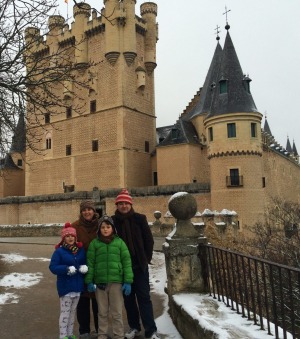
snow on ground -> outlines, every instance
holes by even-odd
[[[175,294],[174,299],[179,305],[205,328],[214,330],[219,335],[219,339],[223,339],[238,338],[233,333],[239,333],[239,338],[264,339],[269,339],[273,337],[267,334],[267,331],[261,331],[259,326],[237,314],[229,308],[225,306],[224,302],[219,302],[208,295],[190,294]],[[164,254],[159,252],[154,252],[152,262],[149,269],[150,277],[150,281],[152,293],[159,295],[163,300],[163,314],[155,320],[158,328],[158,332],[162,334],[165,339],[183,339],[172,322],[168,312],[168,298],[164,291],[166,280],[166,275]],[[16,272],[0,277],[0,286],[6,289],[15,289],[28,288],[40,282],[43,277],[42,273],[18,273]],[[50,261],[46,258],[30,258],[22,256],[16,253],[9,254],[0,254],[0,260],[10,264],[18,263],[27,260],[35,260]],[[8,292],[0,295],[0,304],[18,303],[19,297],[14,293]],[[288,339],[293,337],[288,335]],[[210,311],[213,307],[213,312]]]

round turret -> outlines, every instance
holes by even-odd
[[[87,3],[81,2],[79,3],[73,7],[73,14],[74,18],[78,15],[83,15],[87,17],[89,17],[91,12],[91,6]]]
[[[64,27],[65,21],[64,17],[63,17],[59,15],[53,15],[49,17],[48,24],[49,30],[51,30],[55,28],[59,28],[60,29]]]

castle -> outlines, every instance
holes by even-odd
[[[65,108],[59,107],[55,115],[44,114],[42,123],[37,126],[27,126],[27,136],[21,115],[13,146],[5,158],[1,160],[2,171],[6,173],[0,181],[0,216],[11,223],[6,211],[8,202],[5,197],[49,195],[73,192],[119,189],[126,186],[130,191],[135,188],[164,187],[187,184],[191,187],[200,207],[220,211],[224,209],[237,211],[241,228],[262,217],[271,196],[280,196],[285,199],[300,202],[300,173],[299,158],[295,144],[291,145],[289,139],[285,148],[279,145],[272,134],[267,119],[262,129],[262,115],[256,107],[250,89],[251,79],[243,73],[227,26],[227,33],[223,49],[217,38],[217,45],[203,86],[195,95],[174,125],[156,128],[154,88],[154,71],[157,64],[156,55],[156,44],[158,40],[157,15],[157,5],[152,2],[142,3],[139,17],[135,13],[136,0],[106,0],[100,16],[86,3],[81,3],[73,7],[74,21],[69,28],[62,16],[49,16],[47,40],[41,39],[39,31],[33,27],[27,28],[25,35],[27,42],[34,37],[38,43],[31,48],[31,53],[51,56],[51,51],[77,44],[68,57],[77,66],[76,77],[87,86],[79,88],[67,81],[54,87],[53,91],[66,103]],[[139,197],[140,211],[150,215],[161,206],[162,196],[151,197],[151,204],[146,203],[150,195],[145,194]],[[33,131],[41,136],[38,147],[42,154],[29,148],[25,149],[25,138],[29,139]],[[108,197],[105,202],[107,211],[113,210],[113,200]],[[27,121],[33,121],[34,113],[28,106]],[[44,214],[36,221],[47,222],[50,214]],[[26,222],[26,218],[19,215],[18,222]],[[197,191],[199,187],[206,187],[205,192]],[[78,96],[84,99],[79,106]]]

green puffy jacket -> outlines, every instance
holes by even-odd
[[[96,284],[105,283],[133,283],[133,274],[130,254],[126,244],[122,239],[115,235],[112,241],[107,244],[96,238],[90,244],[87,253],[87,261],[88,271],[85,277],[85,284],[92,283]]]

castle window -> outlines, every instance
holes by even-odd
[[[66,110],[66,118],[71,118],[72,116],[72,107],[67,107]]]
[[[266,182],[265,177],[262,177],[262,186],[263,188],[266,187]]]
[[[236,137],[236,124],[234,123],[228,123],[227,126],[227,132],[228,138],[232,138]]]
[[[45,113],[44,117],[45,119],[45,123],[50,123],[50,113]]]
[[[145,141],[145,152],[149,153],[149,149],[150,149],[149,145],[149,141]]]
[[[219,86],[220,94],[227,93],[228,91],[228,80],[223,78],[223,76],[219,82]]]
[[[72,152],[71,147],[71,145],[66,145],[66,156],[70,156]]]
[[[158,185],[158,179],[157,172],[153,172],[153,185],[156,186]]]
[[[226,183],[227,187],[230,187],[235,186],[233,187],[243,186],[243,177],[239,175],[239,169],[230,169],[230,176],[227,176],[226,179]]]
[[[96,111],[96,100],[94,100],[90,102],[90,113],[95,113]]]
[[[18,159],[17,164],[17,166],[21,167],[22,165],[22,159]]]
[[[255,123],[251,123],[251,136],[252,138],[256,138],[257,136],[257,124]]]
[[[93,140],[92,143],[92,151],[94,152],[98,151],[99,145],[98,144],[98,140]]]
[[[213,128],[211,127],[209,128],[208,129],[208,137],[210,142],[213,141]]]
[[[52,139],[50,138],[46,138],[46,149],[48,149],[48,150],[52,148]]]
[[[179,130],[175,128],[172,128],[171,132],[172,140],[176,140],[177,139],[179,134]]]
[[[248,76],[244,75],[243,81],[243,85],[245,89],[247,92],[248,93],[250,94],[251,93],[250,90],[250,82],[252,81]]]

